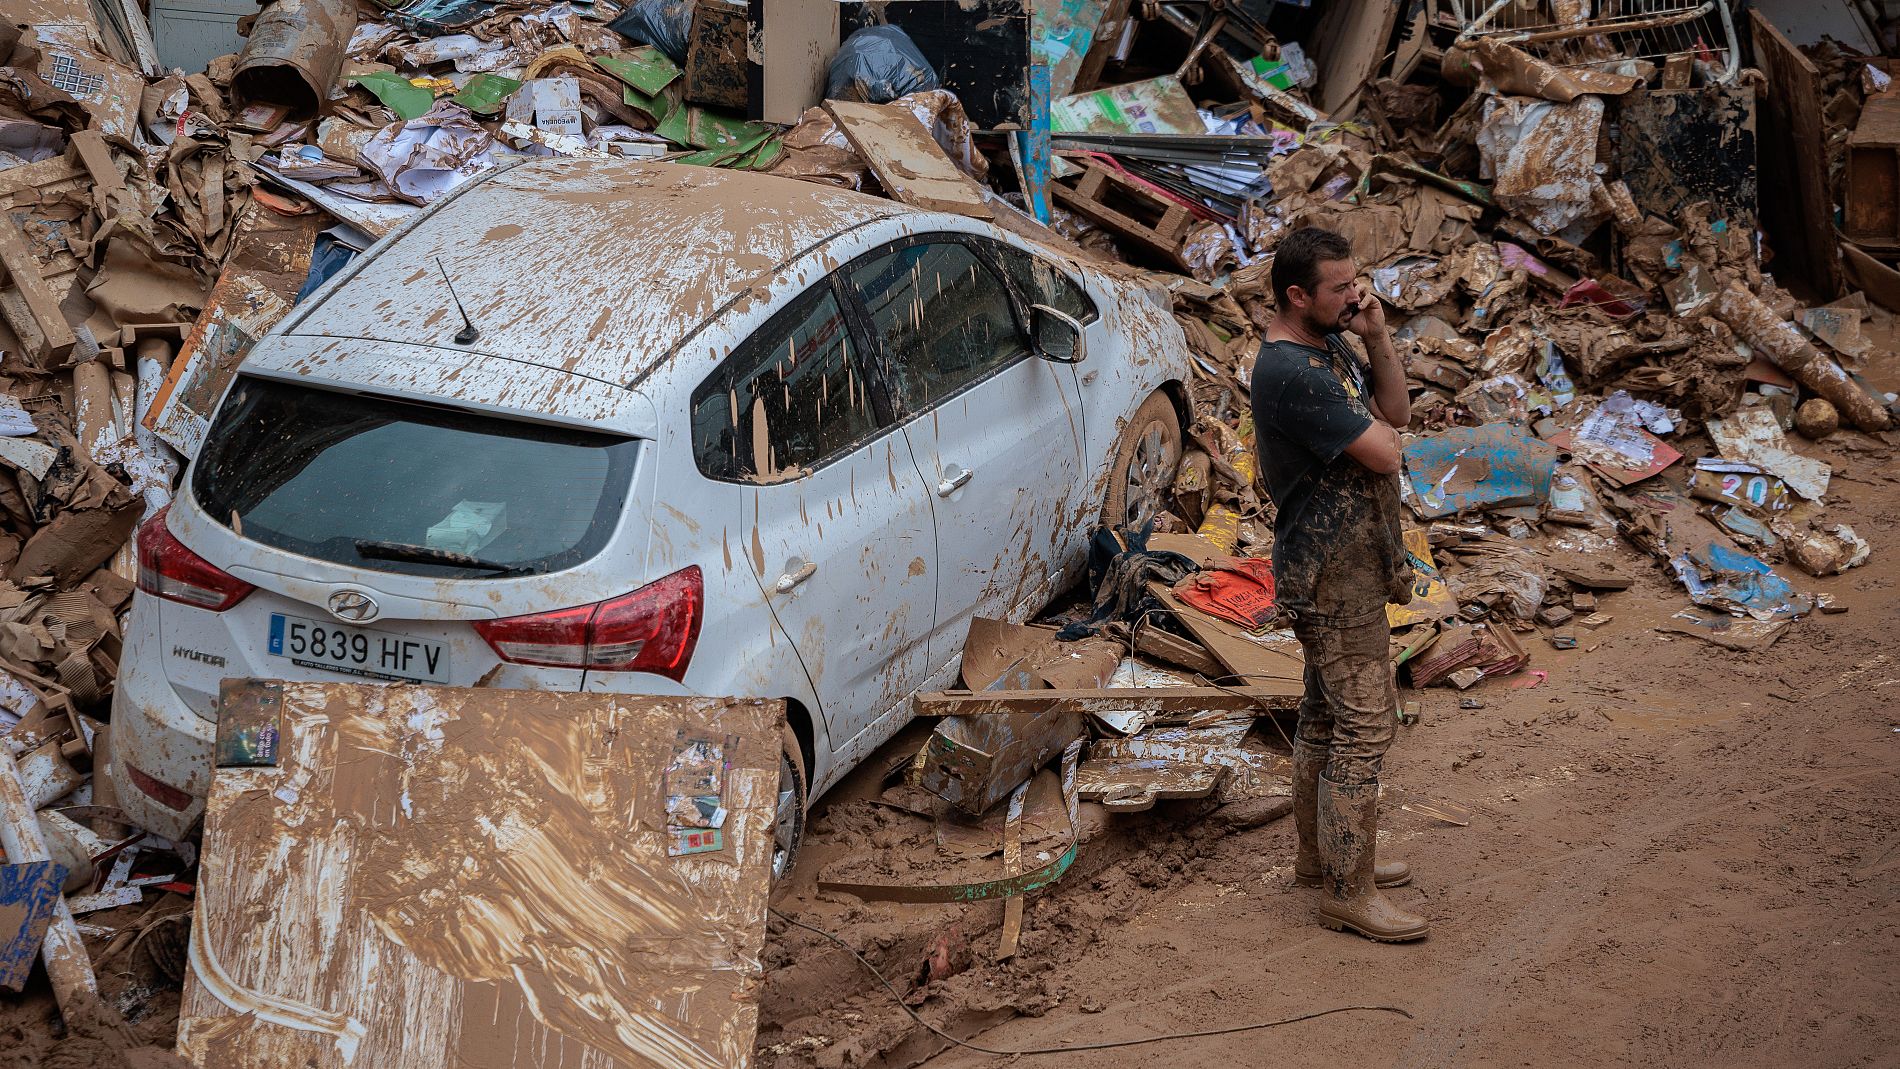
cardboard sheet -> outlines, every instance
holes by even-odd
[[[202,1067],[335,1067],[548,1066],[698,1069],[746,1065],[754,1049],[783,704],[750,700],[228,680],[221,700],[219,758],[210,793],[178,1048]],[[717,828],[669,830],[667,813],[705,795],[718,798]]]
[[[291,303],[307,276],[317,233],[331,223],[321,212],[286,218],[254,202],[238,226],[233,250],[197,321],[188,333],[147,418],[145,426],[187,457],[194,456],[203,440],[212,411],[251,345],[290,310]]]

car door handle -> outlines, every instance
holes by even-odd
[[[775,592],[779,594],[788,593],[812,577],[817,570],[818,565],[814,562],[807,562],[794,571],[783,574],[778,580],[775,587]]]
[[[974,475],[974,471],[967,469],[962,469],[952,476],[940,482],[937,487],[938,496],[946,498],[970,481]]]

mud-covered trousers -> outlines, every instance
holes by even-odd
[[[1395,735],[1397,693],[1389,651],[1390,630],[1383,605],[1347,615],[1300,614],[1293,626],[1305,654],[1305,693],[1298,715],[1297,737],[1301,742],[1330,750],[1324,776],[1341,786],[1377,781],[1384,756]]]

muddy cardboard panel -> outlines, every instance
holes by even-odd
[[[750,700],[228,680],[221,698],[219,759],[210,794],[178,1049],[203,1067],[660,1067],[745,1066],[754,1047],[783,703]]]
[[[1754,230],[1757,218],[1756,96],[1751,86],[1712,86],[1694,89],[1634,91],[1619,100],[1618,163],[1635,201],[1648,213],[1673,220],[1684,206],[1703,199],[1714,203],[1718,218],[1745,233]]]
[[[318,211],[287,218],[253,201],[235,236],[233,250],[200,316],[187,335],[147,418],[147,427],[187,457],[196,456],[212,411],[251,345],[289,311],[293,299],[307,277],[317,233],[331,224],[328,218]]]
[[[955,93],[970,119],[980,128],[991,129],[1009,121],[1029,126],[1027,72],[1031,61],[1029,15],[1023,0],[893,0],[879,3],[841,2],[841,38],[867,25],[888,24],[902,28],[937,73],[943,87]]]

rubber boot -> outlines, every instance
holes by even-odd
[[[1424,938],[1430,929],[1426,919],[1400,909],[1380,892],[1373,879],[1379,791],[1378,781],[1349,785],[1340,785],[1321,775],[1317,803],[1317,830],[1325,894],[1316,912],[1322,925],[1335,930],[1350,930],[1379,942],[1403,942]]]
[[[1329,759],[1329,749],[1297,739],[1293,747],[1292,793],[1298,842],[1294,875],[1296,884],[1305,887],[1319,887],[1321,883],[1321,867],[1318,847],[1316,808],[1320,777]],[[1402,886],[1411,880],[1409,866],[1403,861],[1375,863],[1375,883],[1380,888]]]

